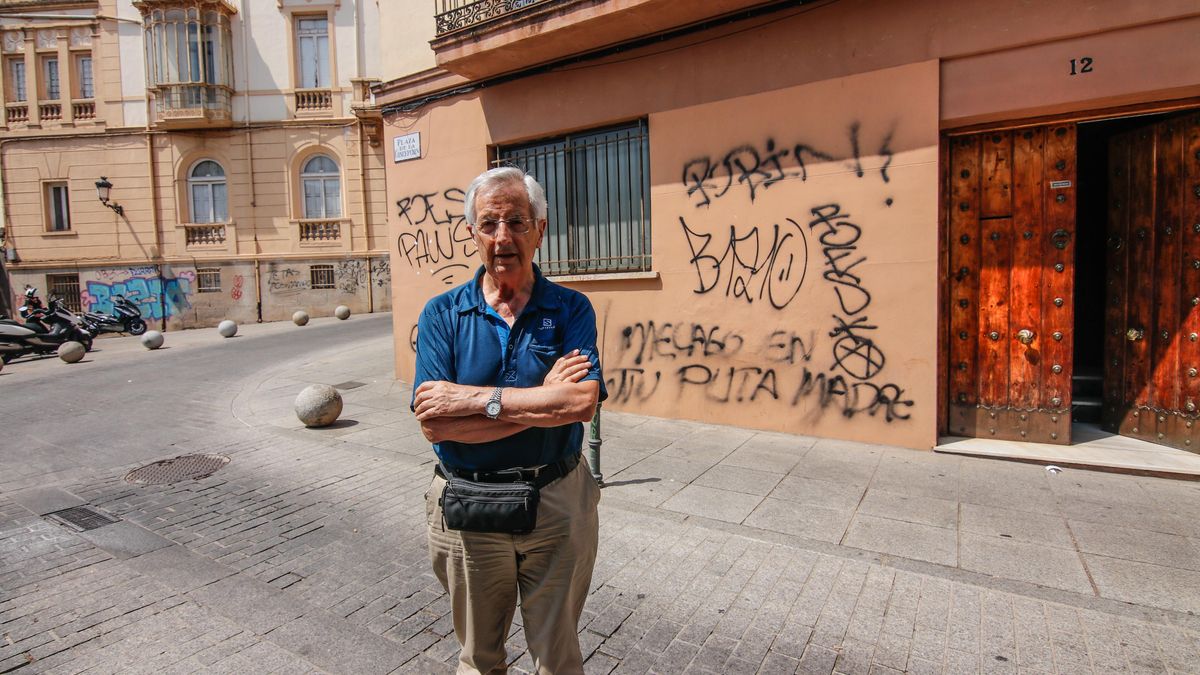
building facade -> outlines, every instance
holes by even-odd
[[[379,14],[376,0],[23,0],[0,1],[0,92],[0,143],[5,261],[14,294],[29,284],[80,309],[107,311],[112,295],[122,294],[136,302],[154,328],[211,326],[226,318],[241,322],[284,319],[300,308],[319,317],[344,304],[357,313],[390,309],[391,284],[386,231],[380,118],[369,88],[379,73]],[[101,201],[98,188],[106,186],[107,201]]]
[[[412,377],[415,322],[425,299],[471,277],[477,263],[462,218],[463,189],[478,172],[502,162],[521,165],[547,184],[552,214],[540,262],[543,272],[588,294],[597,310],[610,409],[926,449],[948,435],[1070,444],[1073,420],[1101,424],[1118,433],[1190,450],[1200,395],[1200,316],[1200,94],[1200,9],[1193,1],[1041,3],[721,0],[712,2],[543,0],[530,2],[430,2],[432,67],[400,74],[388,66],[376,93],[383,112],[393,284],[406,290],[394,305],[398,377]]]

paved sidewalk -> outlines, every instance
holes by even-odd
[[[1200,488],[1195,483],[1070,470],[1056,476],[1034,466],[604,412],[600,554],[581,630],[588,673],[1200,672]],[[64,480],[60,485],[15,484],[0,494],[0,672],[452,672],[457,652],[444,595],[428,568],[424,540],[424,496],[434,460],[408,409],[409,388],[391,378],[391,340],[374,340],[327,350],[297,362],[246,376],[230,393],[228,420],[213,423],[210,435],[174,448],[179,453],[224,453],[233,460],[210,478],[161,486],[130,486],[121,471]],[[327,429],[303,430],[290,409],[298,391],[314,381],[340,386],[346,405],[339,423]],[[42,513],[88,503],[121,522],[77,535],[44,519]],[[508,641],[515,671],[531,669],[518,624]],[[191,336],[172,332],[168,344],[187,350]],[[124,344],[105,346],[111,359],[122,353]]]

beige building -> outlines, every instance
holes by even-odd
[[[474,175],[498,162],[522,165],[548,185],[552,214],[540,262],[545,273],[587,293],[597,310],[611,409],[927,449],[948,435],[1070,444],[1078,421],[1155,443],[1191,449],[1200,395],[1200,318],[1192,308],[1200,302],[1200,9],[1194,0],[1006,3],[965,0],[712,1],[436,0],[424,24],[400,19],[396,5],[381,7],[384,26],[424,33],[427,55],[390,56],[375,92],[383,112],[398,377],[412,375],[414,324],[425,299],[469,278],[477,263],[462,220],[463,189]]]
[[[86,310],[107,310],[115,293],[133,298],[152,325],[173,328],[212,325],[226,317],[242,322],[288,318],[298,308],[320,317],[343,303],[357,313],[390,309],[390,271],[385,231],[383,158],[380,121],[369,87],[379,75],[379,3],[375,0],[5,0],[0,3],[0,174],[3,180],[4,256],[14,294],[28,284]],[[110,184],[107,204],[98,199],[98,184]]]

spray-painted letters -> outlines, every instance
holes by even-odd
[[[431,268],[433,276],[451,286],[470,269],[470,259],[476,252],[476,247],[470,235],[462,212],[465,195],[460,188],[449,188],[439,192],[415,194],[398,200],[400,233],[396,239],[399,253],[414,271]]]
[[[835,161],[835,155],[802,141],[789,144],[779,144],[770,137],[761,148],[748,144],[735,147],[716,160],[709,156],[702,156],[684,163],[681,179],[696,207],[707,206],[728,193],[735,186],[744,186],[752,203],[759,193],[788,178],[798,178],[805,182],[809,176],[806,161]],[[847,131],[850,149],[846,164],[860,179],[866,174],[860,146],[860,125],[856,122],[850,125]],[[888,170],[894,156],[890,146],[893,133],[889,132],[880,141],[876,154],[883,159],[878,171],[884,184],[890,181]],[[795,169],[789,172],[785,166],[789,156],[795,164]]]

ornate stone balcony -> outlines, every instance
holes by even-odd
[[[232,92],[229,88],[219,85],[197,83],[193,84],[174,84],[160,85],[152,89],[155,102],[155,127],[162,128],[222,127],[232,125]]]

